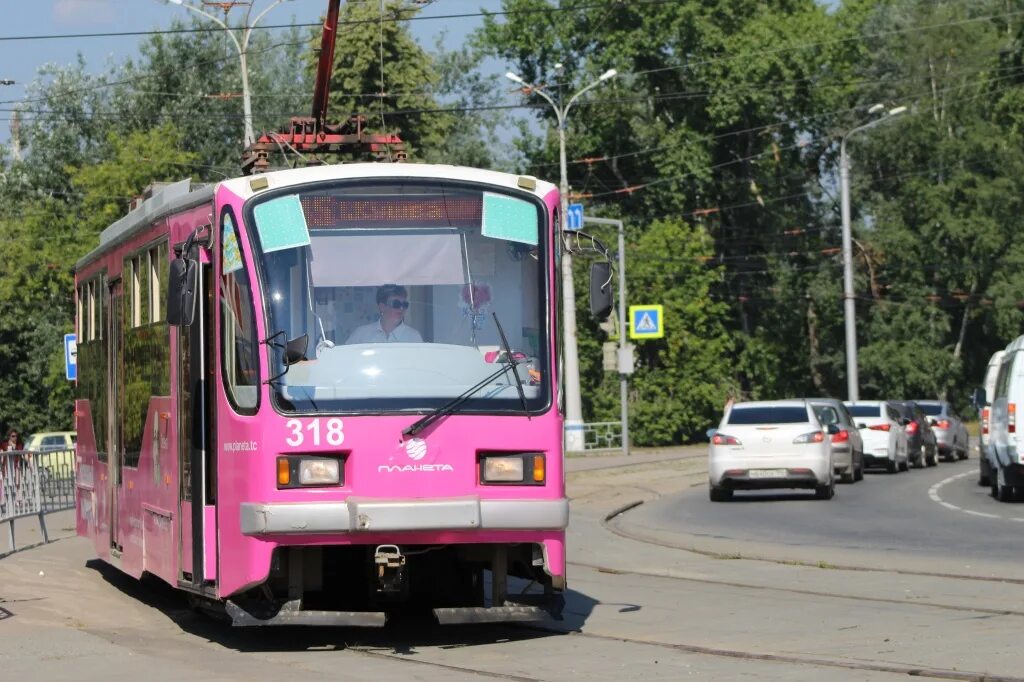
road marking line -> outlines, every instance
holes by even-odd
[[[982,517],[991,518],[1003,518],[998,515],[990,513],[985,513],[972,510],[962,509],[965,513]]]
[[[947,478],[931,486],[928,492],[930,499],[949,509],[960,511],[969,514],[989,518],[994,518],[1020,522],[1024,522],[1024,518],[1016,517],[1008,517],[997,514],[979,512],[962,508],[942,500],[939,494],[938,490],[948,483],[964,477],[974,475],[974,472],[967,471]]]

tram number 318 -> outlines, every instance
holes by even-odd
[[[301,447],[308,436],[312,439],[312,445],[319,446],[323,439],[329,446],[339,446],[344,442],[343,421],[339,418],[331,418],[324,422],[317,418],[309,421],[304,424],[302,420],[296,419],[289,420],[286,425],[292,434],[284,441],[291,447]]]

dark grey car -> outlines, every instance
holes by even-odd
[[[963,421],[949,402],[937,400],[916,400],[914,401],[929,418],[929,422],[935,435],[938,455],[949,461],[968,458],[968,433]]]
[[[892,401],[899,411],[904,424],[907,437],[907,443],[908,457],[913,464],[914,468],[920,468],[926,466],[935,466],[937,462],[937,449],[935,435],[931,427],[927,416],[914,401]]]

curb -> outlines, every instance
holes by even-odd
[[[618,507],[603,517],[603,521],[608,522],[613,518],[644,504],[644,500],[637,500]]]

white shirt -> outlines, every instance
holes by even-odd
[[[423,342],[422,338],[419,332],[403,322],[389,333],[385,332],[379,319],[377,322],[359,326],[347,339],[346,344],[373,343],[398,342]]]

